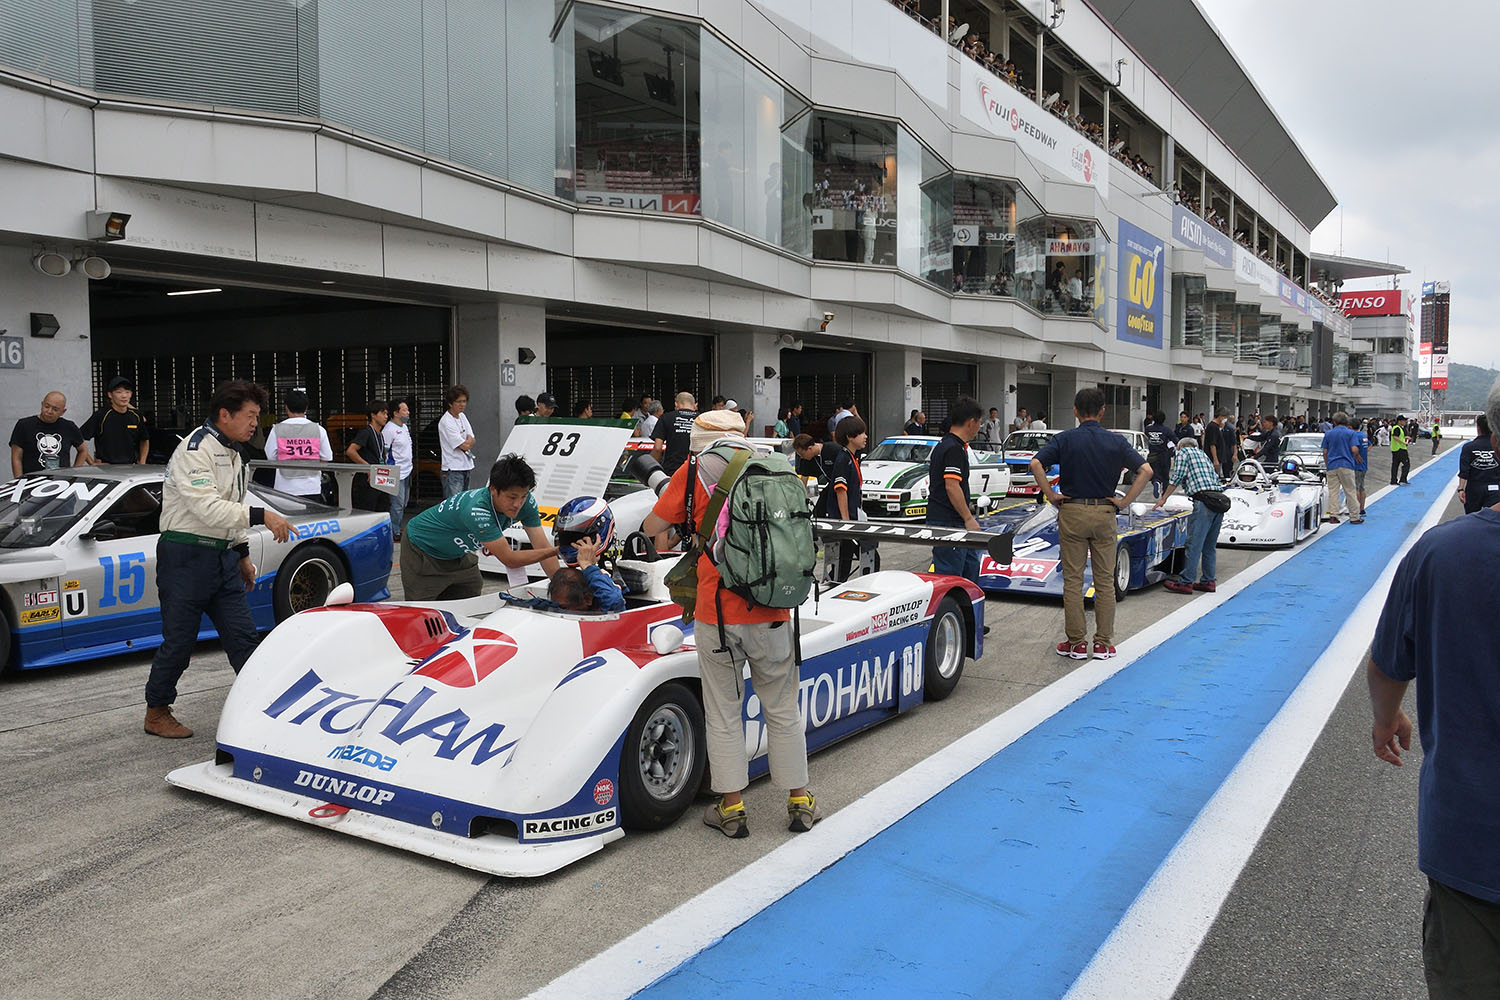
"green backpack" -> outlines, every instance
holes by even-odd
[[[781,455],[748,458],[729,488],[727,502],[717,521],[717,539],[711,550],[725,589],[757,606],[781,609],[798,609],[812,589],[816,552],[806,486]]]

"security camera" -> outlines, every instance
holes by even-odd
[[[820,332],[825,332],[835,318],[835,313],[830,311],[825,311],[823,314],[823,320],[819,328]]]

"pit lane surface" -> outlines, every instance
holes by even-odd
[[[141,694],[150,654],[8,678],[0,688],[0,784],[11,818],[0,852],[0,917],[14,945],[0,959],[0,990],[7,996],[126,994],[148,996],[212,993],[223,996],[523,996],[786,841],[781,792],[759,782],[749,790],[752,838],[733,843],[700,825],[693,813],[661,835],[631,835],[587,861],[542,880],[497,880],[169,788],[161,779],[168,769],[210,757],[214,724],[232,676],[216,645],[204,644],[184,680],[178,714],[198,732],[190,741],[162,741],[140,733]],[[991,599],[989,656],[969,665],[955,696],[877,728],[814,758],[813,784],[825,809],[837,809],[1077,667],[1050,651],[1062,632],[1060,603]],[[1132,596],[1119,607],[1119,637],[1137,633],[1187,600],[1154,587]],[[1262,557],[1258,552],[1220,550],[1220,580]],[[892,548],[885,564],[924,568],[915,552],[903,560]],[[1370,472],[1372,492],[1386,477],[1382,454]]]

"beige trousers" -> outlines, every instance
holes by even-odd
[[[1325,514],[1330,516],[1344,514],[1356,515],[1360,509],[1356,490],[1356,481],[1355,470],[1343,467],[1329,470],[1327,476],[1327,491],[1328,495]]]
[[[744,667],[747,662],[759,707],[758,720],[752,702],[752,726],[759,744],[759,726],[765,726],[772,782],[778,787],[790,790],[805,787],[808,780],[806,733],[798,699],[800,678],[794,660],[792,622],[723,626],[727,649],[721,652],[719,625],[697,622],[694,633],[704,694],[705,727],[712,788],[716,793],[737,792],[747,787],[749,757],[742,706],[744,701]]]
[[[1116,599],[1114,585],[1117,539],[1116,508],[1111,504],[1094,505],[1064,503],[1060,509],[1058,520],[1060,551],[1064,584],[1065,635],[1068,641],[1075,644],[1087,638],[1083,584],[1086,563],[1092,561],[1094,588],[1095,640],[1112,644]]]

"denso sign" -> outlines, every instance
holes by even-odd
[[[1340,298],[1345,314],[1352,316],[1391,316],[1404,315],[1403,294],[1399,289],[1380,290],[1340,293]]]

